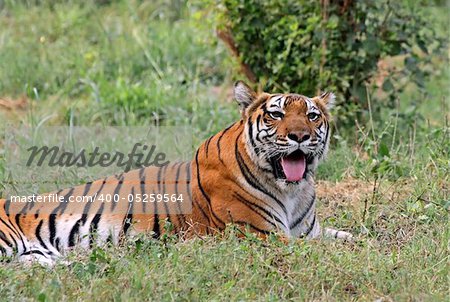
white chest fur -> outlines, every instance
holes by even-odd
[[[294,187],[286,188],[286,193],[282,199],[286,209],[286,213],[283,218],[283,222],[284,226],[280,227],[285,232],[288,237],[300,237],[305,236],[309,238],[315,237],[318,232],[318,223],[315,218],[315,202],[316,204],[313,178],[308,177],[308,179],[304,180]]]

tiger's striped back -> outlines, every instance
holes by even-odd
[[[159,168],[153,167],[148,167],[109,177],[78,186],[42,195],[47,197],[54,193],[61,197],[63,201],[42,203],[36,202],[22,203],[4,199],[0,200],[0,250],[2,254],[11,255],[15,252],[21,255],[35,254],[46,258],[53,259],[62,251],[78,244],[86,248],[97,242],[110,241],[117,244],[124,235],[152,231],[155,238],[159,237],[166,229],[164,224],[169,223],[176,233],[180,233],[188,228],[186,222],[191,214],[191,162],[179,162]],[[182,202],[168,202],[148,201],[152,194],[182,196]],[[92,201],[74,202],[77,196],[92,197]],[[120,200],[114,201],[115,196],[121,196]],[[111,195],[109,203],[104,199]]]

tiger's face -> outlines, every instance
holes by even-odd
[[[308,174],[314,172],[318,162],[326,154],[329,141],[329,109],[335,97],[332,93],[325,93],[320,96],[311,98],[296,94],[271,94],[263,93],[258,95],[242,82],[238,82],[235,86],[235,96],[240,105],[245,125],[249,153],[256,164],[266,171],[270,171],[275,180],[290,184],[298,183],[307,178]]]

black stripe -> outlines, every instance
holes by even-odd
[[[159,219],[159,215],[157,214],[154,215],[154,219],[153,232],[152,237],[155,239],[159,239],[161,235],[160,230]]]
[[[27,251],[26,251],[20,254],[20,256],[35,254],[38,254],[46,257],[47,258],[48,258],[47,255],[45,255],[42,251],[38,250],[29,250]]]
[[[142,168],[139,173],[140,185],[141,197],[143,198],[145,194],[145,189],[146,173],[144,173],[146,168]],[[142,202],[143,208],[143,213],[146,213],[146,208],[147,204],[146,202]]]
[[[8,224],[1,218],[0,219],[0,220],[6,227],[10,229],[10,230],[14,235],[18,236],[17,232],[13,227]],[[12,234],[10,236],[13,241],[16,248],[18,248],[18,246],[17,242]]]
[[[6,215],[10,216],[9,215],[9,210],[11,202],[10,199],[6,199],[4,204],[4,208]]]
[[[257,198],[260,202],[261,202],[277,215],[279,217],[281,216],[279,212],[270,204],[263,200]],[[247,194],[256,198],[256,197],[254,196],[250,193],[243,187],[236,183],[237,186],[243,191],[247,193]],[[282,224],[286,227],[287,227],[284,223]],[[272,173],[271,171],[268,172]],[[251,173],[250,175],[252,175]],[[256,179],[255,181],[257,181]]]
[[[87,202],[83,210],[83,215],[82,213],[81,222],[84,226],[87,221],[88,214],[92,203],[91,202]],[[96,195],[100,194],[104,187],[108,178],[109,177],[105,177],[103,180],[102,184],[95,194],[90,195],[92,196],[96,196]],[[93,202],[95,202],[94,199]]]
[[[79,233],[79,229],[81,225],[82,223],[83,225],[83,220],[84,216],[83,215],[87,215],[82,213],[82,216],[83,217],[76,221],[76,222],[73,226],[69,234],[69,238],[68,247],[73,247],[75,244],[75,236]]]
[[[181,168],[185,163],[181,162],[183,163],[179,163],[176,170],[175,180],[174,187],[174,192],[177,197],[178,193],[178,187],[180,176]],[[180,203],[176,203],[178,204],[179,213],[181,213],[181,208],[179,204]]]
[[[256,128],[258,133],[261,132],[260,126],[261,122],[260,124],[261,119],[261,115],[258,115],[256,121]]]
[[[5,213],[8,218],[8,223],[2,219],[0,217],[0,221],[10,229],[12,233],[18,237],[22,243],[22,244],[25,250],[26,249],[25,244],[23,238],[19,232],[13,224],[13,220],[12,222],[10,215],[13,213],[9,213],[9,210],[11,202],[10,199],[6,199],[4,205]],[[11,236],[11,238],[14,242],[17,250],[19,247],[16,240],[15,240],[14,236]],[[25,207],[23,207],[19,213],[20,213],[29,205],[25,205]],[[21,229],[19,225],[17,225],[17,228]],[[17,220],[17,216],[16,214],[16,218]]]
[[[13,232],[17,235],[21,242],[24,250],[26,250],[26,246],[22,234],[24,234],[23,230],[20,223],[20,218],[22,214],[25,214],[26,210],[29,205],[31,205],[32,208],[35,204],[33,201],[33,203],[29,203],[24,207],[23,207],[19,213],[15,215],[15,219],[14,220],[16,224],[18,230],[17,230],[14,228],[15,231]],[[9,220],[13,228],[13,221]]]
[[[253,225],[248,222],[244,221],[233,221],[234,224],[239,224],[245,226],[249,225],[248,226],[253,229],[260,233],[267,235],[268,235],[272,232],[270,231],[264,230],[257,227]]]
[[[191,204],[194,205],[195,204],[200,210],[202,214],[208,221],[210,224],[210,217],[208,216],[203,208],[198,201],[194,200],[192,196],[190,181],[191,175],[191,164],[193,164],[189,162],[186,167],[187,179],[188,177],[187,186],[187,190],[189,197],[189,201],[193,203]],[[209,230],[207,227],[206,232],[207,230],[207,234],[209,234]]]
[[[7,238],[6,234],[2,231],[0,229],[0,239],[4,241],[10,248],[13,248],[14,246]]]
[[[189,201],[193,201],[191,189],[191,182],[190,184],[191,176],[191,162],[188,162],[186,166],[186,189],[188,193]]]
[[[82,214],[80,219],[78,219],[71,229],[68,240],[68,247],[72,247],[75,246],[75,239],[76,235],[78,235],[80,227],[82,224],[83,226],[87,219],[87,214],[86,210],[90,210],[89,209],[91,205],[91,202],[87,202],[85,206]],[[82,194],[82,196],[87,196],[88,191],[89,192],[93,182],[89,182],[85,184],[84,190]],[[102,185],[99,190],[100,191],[103,187],[105,183],[106,177],[103,181]],[[95,195],[90,195],[93,196]]]
[[[307,231],[303,236],[303,237],[307,237],[310,234],[314,227],[316,220],[316,216],[314,213],[314,217],[312,222]]]
[[[75,223],[80,224],[80,223],[84,224],[87,218],[86,209],[89,210],[90,206],[91,206],[91,202],[86,202],[86,204],[83,210],[83,212],[81,218]],[[87,196],[87,194],[89,191],[93,183],[94,182],[89,182],[85,184],[84,190],[82,194],[82,196]],[[75,236],[77,234],[73,234],[71,233],[75,230],[73,229],[76,228],[76,232],[78,232],[79,226],[74,225],[70,233],[69,238],[69,247],[73,246],[74,245],[70,245],[70,236]],[[102,185],[100,189],[100,191],[105,183],[106,178],[105,178]],[[75,237],[71,238],[73,239]],[[90,195],[93,196],[95,195]]]
[[[274,105],[279,108],[281,108],[281,101],[283,97],[283,95],[280,95],[279,98],[274,101],[273,102],[271,106],[269,107],[273,107]],[[276,97],[275,95],[273,98]]]
[[[243,203],[248,207],[250,208],[261,217],[269,223],[273,225],[274,227],[278,227],[277,226],[271,219],[267,219],[267,217],[263,215],[258,211],[255,209],[257,209],[265,213],[268,217],[273,219],[275,220],[282,225],[286,227],[280,219],[272,213],[267,210],[259,205],[248,200],[236,192],[235,191],[234,197],[239,201]]]
[[[162,186],[162,194],[161,191],[158,193],[162,195],[162,197],[163,197],[166,191],[166,179],[167,179],[166,175],[168,167],[168,165],[166,165],[162,168],[164,169],[163,175]],[[163,203],[167,220],[170,224],[174,226],[174,227],[176,231],[176,227],[173,223],[170,216],[169,211],[168,205],[163,199]]]
[[[224,129],[218,139],[216,143],[217,148],[218,152],[218,157],[221,162],[224,163],[221,157],[221,153],[220,142],[224,135],[228,132],[230,128],[231,128],[236,124],[231,124],[231,125]]]
[[[91,248],[94,242],[94,236],[98,228],[98,225],[101,218],[102,213],[104,209],[104,203],[102,203],[102,204],[92,220],[89,229],[89,244]]]
[[[21,227],[20,222],[20,218],[21,214],[20,213],[15,215],[15,222],[19,230],[15,232],[18,237],[18,238],[21,242],[24,250],[26,249],[26,246],[22,235],[20,234],[24,234],[24,233]]]
[[[250,142],[252,146],[255,150],[256,152],[257,148],[257,147],[253,138],[253,127],[250,117],[247,122],[248,127],[248,131]],[[240,136],[241,135],[237,136],[240,137]]]
[[[291,230],[295,228],[298,224],[302,222],[305,217],[309,212],[315,203],[315,195],[314,193],[310,202],[307,207],[301,214],[289,227]]]
[[[158,203],[154,202],[154,215],[153,228],[153,232],[152,236],[153,238],[158,239],[160,236],[161,235],[159,221],[159,217],[157,208],[157,204]],[[153,194],[155,193],[153,192],[152,192]]]
[[[317,131],[318,129],[321,133],[322,131],[320,129],[324,123],[323,119],[320,124],[317,126]]]
[[[28,203],[24,208],[24,209],[28,209],[31,210],[36,204],[36,202],[30,202],[32,203]]]
[[[211,202],[210,198],[206,193],[201,183],[200,172],[198,158],[199,150],[197,150],[195,158],[196,163],[197,175],[197,182],[201,192],[203,196],[206,200],[209,206],[209,210],[213,217],[217,220],[224,225],[226,224],[220,219],[219,219],[213,211],[211,207]],[[208,216],[209,223],[213,222],[212,223],[217,227],[218,226],[214,221],[213,219],[209,219],[210,217]]]
[[[126,234],[132,223],[133,215],[134,200],[131,200],[131,202],[128,207],[127,214],[123,222],[123,235],[127,235]],[[132,187],[131,192],[131,193],[134,197],[134,187]]]
[[[43,220],[40,220],[40,221],[37,227],[36,226],[35,235],[39,242],[41,246],[42,246],[46,249],[48,250],[48,248],[43,239],[41,236],[40,232],[43,224]]]
[[[286,215],[288,213],[287,212],[286,208],[283,203],[272,194],[263,187],[256,178],[251,172],[248,167],[245,163],[238,149],[238,141],[240,137],[240,135],[239,135],[236,140],[235,145],[235,155],[238,162],[238,165],[242,174],[246,180],[249,185],[250,185],[257,190],[267,195],[277,202],[276,203],[281,207],[281,208]]]
[[[87,182],[85,185],[84,190],[82,194],[82,196],[86,196],[86,195],[89,191],[92,185],[92,182]]]
[[[178,198],[178,191],[179,193],[178,187],[180,176],[181,169],[182,165],[187,164],[185,163],[180,163],[177,168],[175,180],[175,185],[174,190],[175,198]],[[180,226],[181,227],[179,228],[184,227],[184,216],[182,213],[181,203],[177,200],[177,202],[176,200],[178,212],[177,215],[178,222]]]
[[[124,181],[123,173],[116,177],[118,181],[118,183],[113,192],[112,199],[111,211],[113,211],[117,205],[117,204],[114,200],[116,195],[120,193],[120,190]]]
[[[208,157],[209,147],[209,145],[211,141],[214,136],[211,136],[210,139],[209,137],[205,143],[205,147],[203,148],[205,148],[205,152],[206,158]]]
[[[162,170],[168,165],[164,165],[166,166],[160,167],[159,168],[157,175],[157,180],[158,192],[161,192],[161,188],[160,184],[161,180],[161,176]]]
[[[326,146],[329,135],[329,125],[330,124],[326,123],[326,134],[324,144],[324,149],[325,147]]]
[[[60,244],[60,239],[58,236],[55,241],[55,245],[57,250],[60,252],[61,251]]]
[[[106,240],[106,244],[111,245],[113,245],[113,241],[112,234],[111,231]]]
[[[54,246],[55,242],[56,230],[56,219],[57,213],[59,210],[61,214],[67,206],[67,204],[68,204],[66,200],[69,195],[74,191],[74,188],[71,188],[66,195],[64,195],[63,201],[61,201],[59,205],[55,208],[49,216],[49,230],[50,236],[49,240],[52,245]],[[59,195],[59,193],[63,190],[61,190],[55,195]]]

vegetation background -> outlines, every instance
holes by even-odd
[[[144,125],[158,123],[168,125],[190,125],[196,145],[240,117],[229,92],[235,79],[248,77],[256,87],[309,94],[332,87],[339,95],[339,105],[335,110],[335,131],[328,159],[320,168],[317,177],[321,220],[327,225],[350,231],[359,239],[353,244],[323,240],[293,242],[286,246],[275,239],[263,243],[250,235],[246,240],[237,240],[232,229],[221,237],[201,238],[183,242],[169,236],[154,242],[144,236],[119,247],[101,246],[89,251],[74,251],[68,256],[73,264],[49,269],[38,266],[24,267],[14,261],[0,265],[0,298],[7,300],[19,297],[32,300],[139,300],[143,298],[155,300],[377,300],[447,300],[449,293],[449,239],[448,216],[450,205],[449,50],[449,4],[443,1],[378,1],[376,6],[370,8],[371,1],[358,1],[355,10],[364,15],[365,34],[347,50],[333,39],[346,28],[345,14],[333,13],[333,5],[352,1],[300,1],[111,1],[3,0],[0,4],[0,127],[24,125],[35,127],[42,125]],[[0,195],[9,181],[5,160],[2,129],[0,140]],[[395,13],[385,22],[393,32],[387,38],[370,36],[389,10]],[[305,11],[309,14],[304,24],[291,16]],[[316,28],[322,29],[329,44],[323,49],[323,36],[317,37]],[[293,11],[280,11],[284,6],[304,2]],[[329,4],[329,14],[324,16],[322,7]],[[264,42],[254,50],[251,41]],[[288,37],[294,31],[300,36]],[[312,39],[301,40],[304,34]],[[275,19],[281,13],[285,18]]]

